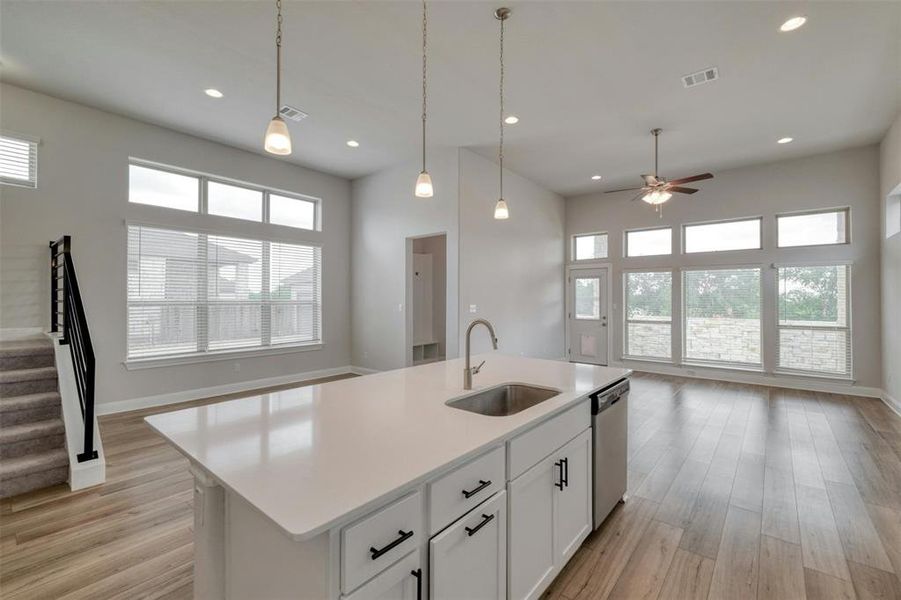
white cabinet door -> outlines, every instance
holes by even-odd
[[[558,478],[554,496],[554,550],[556,563],[561,568],[576,551],[592,529],[592,506],[591,431],[590,428],[579,435],[554,454],[555,471]]]
[[[504,600],[506,596],[506,577],[507,533],[506,492],[502,490],[430,540],[430,600]]]
[[[553,485],[557,480],[557,472],[552,455],[529,469],[509,484],[509,524],[510,528],[509,545],[508,583],[511,600],[537,598],[548,585],[555,573],[554,522],[554,496],[558,489]]]
[[[420,559],[420,550],[417,549],[350,595],[342,596],[343,600],[422,600],[422,581],[423,575]]]

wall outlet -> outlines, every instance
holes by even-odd
[[[469,312],[475,314],[473,313],[477,313],[477,305],[475,304],[470,304],[469,307]]]

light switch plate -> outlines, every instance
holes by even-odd
[[[469,312],[472,313],[476,313],[477,311],[477,305],[475,304],[470,304],[469,307]]]

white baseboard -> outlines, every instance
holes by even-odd
[[[0,341],[15,341],[32,339],[36,337],[42,337],[44,333],[42,327],[30,327],[26,328],[4,328],[0,329]]]
[[[791,389],[841,394],[874,398],[883,398],[883,392],[880,388],[861,386],[850,383],[820,379],[797,378],[784,375],[774,375],[762,373],[744,372],[725,369],[715,369],[693,366],[687,367],[639,361],[611,361],[610,366],[634,369],[636,371],[690,378],[752,384]]]
[[[880,397],[883,402],[894,412],[901,418],[901,402],[897,399],[893,398],[887,391],[883,391]]]
[[[105,415],[167,405],[230,394],[295,383],[299,383],[321,378],[352,373],[360,374],[355,367],[347,366],[303,372],[280,376],[246,381],[142,397],[113,402],[98,404],[96,408],[97,415]]]
[[[374,374],[380,372],[379,370],[357,366],[350,366],[349,368],[352,373],[359,375],[365,375]]]

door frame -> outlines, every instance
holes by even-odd
[[[613,340],[613,320],[612,315],[614,311],[613,296],[612,263],[604,262],[605,263],[581,264],[571,264],[566,266],[564,283],[565,289],[564,324],[565,356],[566,362],[572,362],[571,357],[570,320],[569,315],[572,311],[573,303],[571,280],[574,272],[589,270],[597,270],[601,269],[606,271],[607,287],[607,299],[608,315],[607,324],[607,366],[611,365],[612,359],[611,355]]]
[[[405,261],[404,272],[405,285],[404,308],[404,367],[413,366],[413,355],[412,351],[413,331],[413,242],[418,239],[443,236],[445,240],[445,286],[449,278],[448,263],[448,231],[438,231],[436,232],[406,236],[404,242]],[[445,293],[445,298],[441,300],[445,303],[445,346],[448,339],[448,326],[449,316],[447,298]],[[446,354],[445,359],[449,359],[446,348],[445,349]]]

